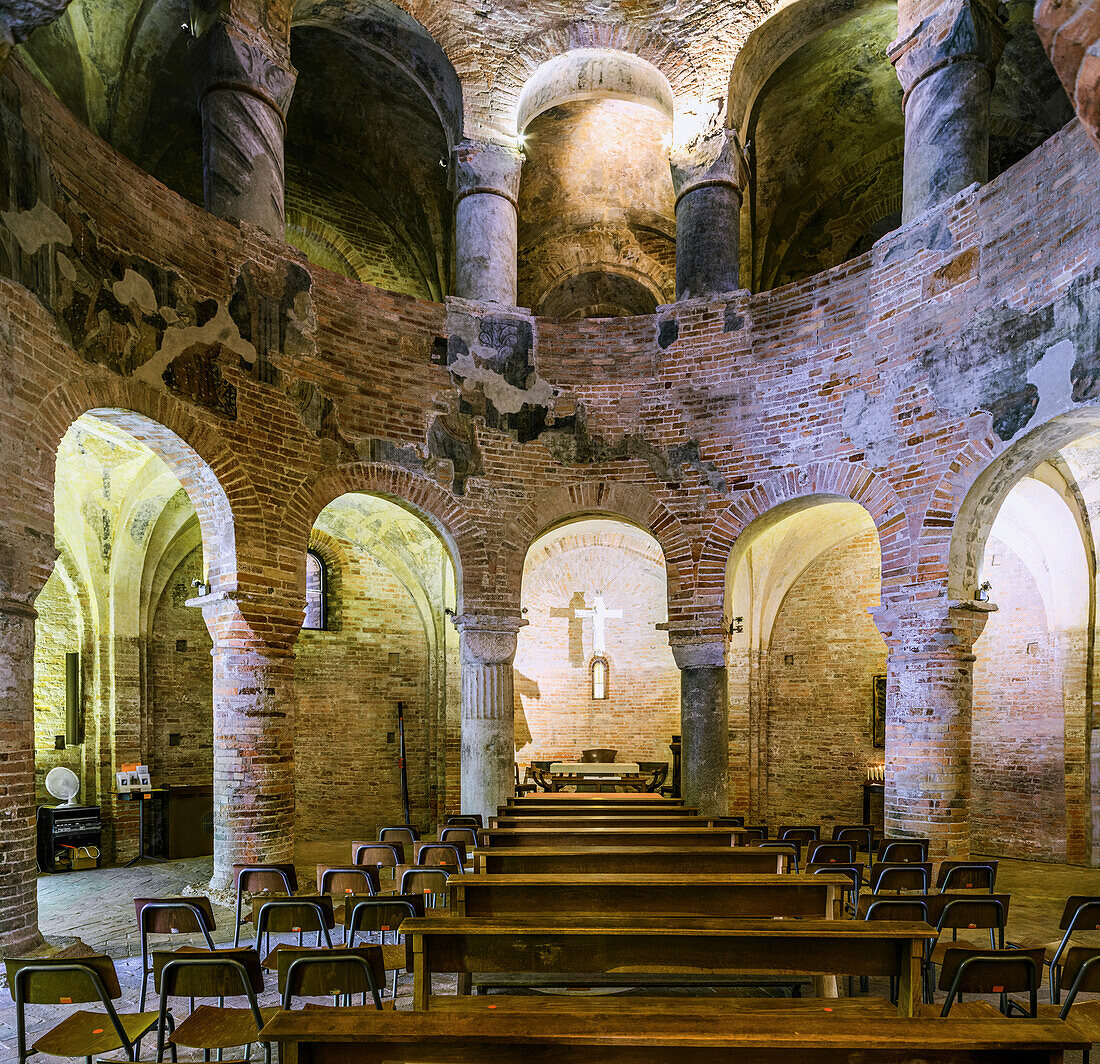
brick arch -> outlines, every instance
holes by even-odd
[[[571,518],[602,517],[618,518],[644,529],[656,539],[664,555],[668,584],[668,609],[670,619],[683,614],[692,597],[693,553],[691,543],[677,517],[642,485],[597,481],[585,481],[558,487],[531,500],[524,509],[507,527],[499,553],[497,569],[501,574],[508,593],[518,603],[524,563],[529,548],[542,533]]]
[[[883,590],[908,582],[911,563],[911,541],[906,511],[892,486],[865,466],[848,462],[833,461],[816,463],[780,474],[756,486],[730,505],[714,523],[699,560],[697,574],[697,607],[717,618],[721,617],[724,605],[727,565],[736,540],[751,523],[782,506],[811,501],[814,496],[848,499],[863,506],[875,524],[880,543]]]
[[[434,481],[405,469],[379,463],[359,462],[328,470],[302,484],[287,505],[282,531],[296,557],[304,554],[314,523],[325,506],[346,493],[367,493],[382,496],[409,510],[428,524],[444,543],[455,567],[459,611],[467,597],[475,597],[487,567],[484,538],[478,534],[467,512],[454,498]]]
[[[214,587],[224,590],[234,589],[240,568],[238,546],[242,527],[263,542],[266,538],[263,510],[253,484],[235,454],[216,429],[194,419],[181,402],[135,379],[111,377],[77,379],[53,390],[42,399],[29,419],[22,443],[24,454],[37,457],[24,468],[39,468],[43,474],[37,482],[25,484],[29,508],[46,534],[53,535],[54,464],[59,443],[75,420],[88,412],[121,428],[155,452],[179,480],[197,513],[209,579]]]

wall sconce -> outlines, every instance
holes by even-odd
[[[743,618],[739,616],[732,619],[730,626],[730,634],[739,634],[743,632]]]
[[[978,588],[975,594],[975,599],[978,601],[985,602],[989,601],[989,593],[991,589],[991,583],[988,581],[984,581]]]
[[[204,597],[210,594],[210,585],[207,583],[195,577],[191,582],[191,587],[196,590],[197,594],[196,597]]]

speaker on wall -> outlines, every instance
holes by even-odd
[[[68,652],[66,656],[66,689],[65,740],[67,745],[77,745],[83,741],[82,714],[81,668],[79,652]]]

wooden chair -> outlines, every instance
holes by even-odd
[[[1072,947],[1063,954],[1061,969],[1062,982],[1070,986],[1063,1004],[1039,1005],[1039,1016],[1045,1018],[1052,1016],[1070,1022],[1092,1043],[1100,1042],[1100,1002],[1094,1001],[1078,1003],[1077,998],[1080,993],[1100,993],[1100,947]],[[1084,1050],[1082,1064],[1089,1064],[1089,1050]]]
[[[965,890],[987,889],[991,895],[994,891],[998,860],[967,860],[965,861],[944,861],[940,864],[937,876],[936,889],[943,894]]]
[[[278,953],[278,987],[282,997],[282,1009],[291,1010],[296,997],[315,997],[332,996],[334,1006],[338,1006],[342,998],[345,1005],[351,1005],[352,996],[360,993],[364,1007],[368,993],[377,1011],[383,1009],[380,991],[387,978],[381,946],[367,946],[329,950],[287,949]]]
[[[17,1064],[23,1064],[34,1052],[60,1057],[83,1057],[89,1062],[98,1055],[122,1050],[130,1062],[137,1059],[141,1039],[158,1024],[157,1012],[117,1013],[112,1002],[122,997],[113,959],[102,954],[76,959],[5,959],[5,965],[9,988],[16,1007]],[[76,1010],[27,1047],[25,1005],[76,1005],[96,1002],[103,1006],[103,1012]]]
[[[412,868],[405,871],[402,875],[399,889],[401,894],[417,894],[425,896],[427,907],[436,908],[438,904],[437,900],[441,895],[445,900],[447,888],[448,873],[440,869],[422,869]]]
[[[402,864],[414,858],[415,844],[419,839],[419,833],[416,828],[410,825],[400,825],[383,827],[379,830],[378,841],[398,845],[401,850]]]
[[[423,916],[425,912],[425,895],[387,895],[374,898],[346,899],[345,904],[344,921],[347,932],[347,944],[349,948],[354,947],[357,934],[379,933],[385,969],[394,971],[391,996],[396,996],[397,972],[407,967],[404,947],[399,944],[398,937],[403,920],[408,917]],[[393,945],[388,947],[385,938],[387,933],[393,933]]]
[[[184,953],[154,952],[154,984],[159,994],[159,1014],[161,1022],[158,1031],[157,1062],[161,1061],[168,1045],[202,1050],[206,1060],[210,1051],[245,1046],[245,1060],[249,1057],[252,1043],[260,1040],[260,1034],[266,1022],[278,1011],[277,1007],[260,1008],[257,997],[264,987],[259,956],[255,949],[235,949],[209,952],[199,951]],[[169,1000],[177,997],[196,999],[219,999],[218,1006],[200,1005],[178,1024],[166,1043]],[[246,1009],[222,1005],[225,998],[243,997],[247,999]],[[271,1064],[271,1043],[263,1043],[266,1063]]]
[[[863,882],[864,864],[853,862],[838,862],[821,864],[809,863],[805,869],[806,873],[811,875],[828,874],[847,876],[852,882],[852,887],[848,893],[848,911],[853,915],[858,904]]]
[[[811,842],[820,840],[820,826],[812,825],[781,825],[777,833],[777,839],[783,841],[797,841],[803,845],[807,845]]]
[[[932,917],[939,939],[932,952],[930,959],[933,975],[937,965],[943,965],[947,950],[961,945],[979,949],[984,948],[970,942],[958,943],[959,930],[988,930],[990,950],[1003,950],[1005,945],[1004,937],[1010,895],[949,895],[939,894],[930,899],[935,908]],[[950,929],[952,933],[951,942],[942,940],[943,932]]]
[[[752,844],[754,842],[764,840],[768,838],[768,830],[766,825],[753,825],[749,826],[745,826],[739,837],[744,845]]]
[[[929,891],[931,879],[931,865],[927,863],[923,864],[899,863],[879,863],[872,866],[869,873],[868,884],[872,893],[876,895],[886,891],[900,892],[904,890],[925,893]]]
[[[962,993],[997,994],[1001,996],[1001,1011],[1010,1016],[1007,994],[1027,992],[1029,996],[1029,1006],[1027,1010],[1017,1006],[1022,1013],[1033,1018],[1037,1016],[1037,996],[1043,964],[1043,950],[986,950],[952,947],[946,951],[940,973],[939,989],[947,991],[947,998],[941,1011],[941,1016],[947,1017],[956,999],[961,1000]]]
[[[912,863],[922,864],[928,862],[928,853],[929,841],[925,839],[895,839],[885,838],[880,840],[875,862],[891,864]]]
[[[452,826],[447,826],[440,829],[439,834],[439,841],[443,843],[460,844],[465,847],[466,854],[478,846],[477,829],[472,827]]]
[[[317,885],[318,893],[332,895],[364,894],[373,895],[377,894],[380,887],[380,878],[376,867],[354,865],[350,866],[332,866],[317,864]]]
[[[152,969],[148,940],[150,935],[201,934],[209,950],[215,949],[212,934],[215,929],[215,921],[209,898],[197,896],[192,898],[137,898],[134,902],[139,931],[142,961],[142,978],[139,1011],[145,1011],[148,982]]]
[[[444,824],[448,826],[461,826],[472,827],[476,829],[484,826],[483,819],[481,814],[454,814],[445,816],[444,820]]]
[[[296,873],[293,864],[243,864],[232,866],[236,890],[236,911],[234,941],[234,947],[239,946],[242,917],[242,902],[244,894],[269,893],[282,893],[289,895],[295,893],[298,888]]]
[[[1061,969],[1064,955],[1069,948],[1074,933],[1100,929],[1100,897],[1074,895],[1067,899],[1058,928],[1064,932],[1060,941],[1042,944],[1045,962],[1049,970],[1051,1002],[1055,1004],[1060,1003],[1060,990],[1062,979]],[[1030,947],[1033,943],[1023,943]]]
[[[860,898],[855,916],[856,919],[869,920],[893,920],[930,923],[930,911],[927,897],[903,896],[881,897],[872,895]],[[931,985],[928,979],[928,945],[926,942],[921,967],[923,991],[922,995],[925,1001],[931,1001]],[[897,1001],[897,984],[895,976],[890,976],[890,993],[892,1003]],[[866,993],[869,985],[867,977],[860,976],[861,991]]]
[[[799,863],[801,855],[801,843],[797,840],[774,840],[765,839],[756,841],[750,844],[758,848],[764,848],[787,854],[790,859],[791,865],[796,874],[799,870]]]
[[[849,864],[855,861],[855,849],[852,844],[845,842],[815,840],[807,845],[806,859],[809,864]]]
[[[335,926],[333,899],[326,894],[313,897],[274,898],[262,901],[255,913],[256,947],[259,951],[262,938],[266,933],[269,948],[271,934],[297,933],[300,947],[305,933],[316,932],[318,947],[323,936],[326,946],[332,948],[330,932]]]
[[[874,831],[872,825],[834,825],[832,835],[833,841],[846,842],[853,844],[857,852],[867,853],[870,858],[873,854]]]
[[[416,857],[416,866],[438,866],[453,874],[461,874],[465,872],[464,861],[464,854],[456,845],[448,843],[427,843],[420,845]]]
[[[744,827],[744,818],[741,816],[719,816],[712,819],[716,827],[734,827],[739,828]]]
[[[377,868],[395,868],[404,863],[404,846],[396,844],[371,842],[352,842],[352,864]]]

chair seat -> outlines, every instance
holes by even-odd
[[[33,1046],[35,1051],[54,1056],[67,1057],[85,1057],[113,1051],[122,1048],[117,1032],[106,1013],[98,1012],[76,1011],[37,1040]],[[156,1027],[158,1020],[158,1011],[131,1014],[119,1014],[119,1022],[132,1043]]]
[[[1089,1000],[1087,1001],[1074,1001],[1066,1021],[1092,1043],[1100,1043],[1100,1000]],[[1037,1007],[1039,1017],[1045,1019],[1057,1019],[1062,1005],[1041,1004]]]
[[[170,1040],[176,1045],[200,1049],[213,1049],[239,1046],[258,1041],[259,1034],[251,1009],[201,1005],[178,1025]],[[270,1006],[259,1009],[265,1024],[280,1010],[278,1006]]]

